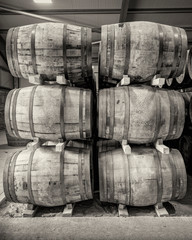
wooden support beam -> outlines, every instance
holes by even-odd
[[[85,9],[81,8],[83,9],[23,9],[22,11],[29,14],[44,15],[50,16],[53,15],[74,15],[79,14],[77,15],[83,14],[81,15],[87,14],[85,15],[98,14],[118,14],[119,16],[121,9],[119,8],[101,8],[89,9]],[[191,7],[185,8],[180,8],[182,7],[176,8],[149,8],[151,7],[145,8],[141,8],[135,7],[137,8],[129,8],[130,15],[131,14],[162,14],[167,13],[165,14],[178,13],[192,13],[192,9]],[[0,15],[19,15],[19,13],[17,12],[11,12],[3,10],[0,10]]]
[[[122,0],[122,4],[121,9],[119,21],[121,24],[121,22],[125,22],[127,17],[127,13],[129,4],[129,0]]]
[[[169,154],[170,153],[170,149],[166,146],[163,144],[163,140],[162,139],[158,139],[154,144],[156,149],[160,152],[164,154]]]
[[[117,85],[117,87],[122,86],[128,86],[131,82],[130,77],[127,76],[129,75],[123,75],[123,78],[121,80]]]
[[[21,10],[14,9],[10,6],[5,6],[5,7],[1,5],[0,8],[0,10],[12,13],[12,15],[16,14],[17,16],[17,14],[26,16],[34,18],[39,19],[50,22],[69,23],[67,24],[77,24],[74,20],[64,19],[63,18],[61,19],[54,18],[40,15],[28,12]],[[78,26],[88,27],[93,28],[95,28],[96,27],[92,25],[88,25],[87,23],[82,23],[78,22]]]
[[[27,208],[28,209],[24,210],[23,215],[23,217],[34,217],[38,210],[38,206],[36,206],[32,204],[27,204]]]
[[[58,141],[47,141],[43,143],[43,146],[55,146],[55,151],[57,152],[59,152],[63,151],[69,142],[69,140],[68,140],[64,142],[62,138],[58,139]]]
[[[162,217],[169,216],[169,214],[165,208],[162,203],[158,203],[154,205],[155,211],[158,217]]]
[[[154,86],[158,86],[159,88],[163,88],[162,87],[165,83],[165,78],[161,78],[160,76],[156,75],[155,75],[153,79],[151,81],[151,85]]]
[[[65,217],[72,217],[73,211],[75,204],[66,204],[66,206],[64,208],[62,216]]]
[[[99,91],[99,67],[97,66],[93,66],[92,69],[94,83],[96,90],[96,95],[98,95]]]
[[[123,204],[119,204],[118,207],[119,218],[120,217],[128,217],[129,215],[128,211],[127,206]]]
[[[124,152],[126,155],[130,155],[131,153],[131,149],[130,145],[129,145],[127,140],[122,140],[121,144],[122,146],[122,148]]]
[[[43,144],[42,140],[39,139],[39,138],[35,138],[34,137],[33,142],[29,142],[27,145],[27,148],[31,150],[32,151],[38,148]]]
[[[60,141],[58,144],[56,144],[55,148],[56,152],[60,152],[64,150],[67,145],[69,141],[65,141],[65,142]]]
[[[68,86],[66,85],[70,86],[70,81],[66,79],[64,75],[60,75],[56,76],[56,81],[58,84]]]
[[[41,75],[29,75],[29,83],[33,84],[42,85],[43,83],[43,79]]]

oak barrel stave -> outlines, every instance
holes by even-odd
[[[12,90],[8,95],[5,108],[5,121],[7,130],[9,134],[20,138],[31,139],[36,137],[47,140],[56,140],[60,138],[69,140],[74,139],[84,139],[92,137],[92,94],[90,90],[84,89],[60,86],[43,85],[43,86],[28,87],[20,89]]]
[[[63,75],[72,82],[80,85],[86,83],[92,76],[91,43],[91,29],[89,28],[60,23],[53,23],[41,23],[12,28],[8,31],[6,43],[6,49],[8,62],[10,70],[13,76],[28,79],[30,75],[40,74],[44,78],[48,80],[55,80],[57,75]]]
[[[123,140],[128,140],[128,142],[138,144],[154,142],[156,140],[160,138],[167,140],[176,139],[180,137],[184,128],[185,116],[185,112],[184,101],[180,93],[175,91],[169,91],[160,89],[156,89],[148,86],[137,85],[133,86],[105,89],[100,90],[99,95],[99,115],[98,120],[99,132],[98,134],[100,138],[112,139],[120,141]]]
[[[54,147],[42,147],[32,151],[28,149],[16,153],[8,159],[4,170],[4,191],[6,196],[9,201],[24,203],[31,203],[42,206],[59,206],[68,203],[72,203],[85,200],[92,199],[92,195],[90,175],[90,151],[86,149],[80,149],[67,147],[63,152],[56,152]]]
[[[113,83],[116,80],[121,80],[124,75],[128,75],[131,79],[131,81],[140,82],[145,82],[150,80],[157,74],[165,78],[170,78],[179,76],[183,70],[185,62],[187,50],[187,36],[185,30],[180,28],[149,22],[139,21],[141,22],[129,22],[102,26],[101,39],[101,55],[100,68],[101,78],[105,81]]]
[[[132,151],[131,155],[125,155],[122,149],[118,149],[100,153],[99,156],[100,194],[100,200],[106,202],[118,203],[133,206],[147,206],[166,201],[181,199],[186,195],[187,180],[186,171],[182,157],[178,150],[174,149],[171,150],[170,155],[162,154],[155,149],[147,147],[132,147]]]

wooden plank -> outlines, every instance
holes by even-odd
[[[166,78],[161,78],[156,75],[155,75],[153,79],[151,81],[151,85],[153,86],[157,86],[162,87],[164,85],[166,80],[164,79]]]
[[[23,213],[23,217],[34,217],[37,212],[39,208],[38,206],[34,206],[34,204],[32,208],[34,208],[32,210],[28,209],[26,209]]]
[[[170,152],[169,148],[163,144],[163,140],[162,139],[158,139],[155,143],[156,144],[154,144],[156,149],[160,152],[164,154],[169,154]]]
[[[56,77],[56,82],[61,85],[69,85],[69,83],[67,79],[66,79],[64,75],[59,75],[57,76]]]
[[[122,140],[121,144],[122,146],[122,148],[124,152],[126,155],[130,155],[131,153],[131,148],[129,144],[128,145],[127,140]]]
[[[118,208],[119,217],[128,217],[129,215],[128,210],[126,205],[120,204],[119,203]]]
[[[64,150],[66,144],[63,142],[64,143],[59,143],[55,146],[56,152],[60,152]]]
[[[131,82],[130,76],[129,78],[128,75],[123,75],[123,77],[119,83],[118,82],[117,87],[122,86],[128,86]]]
[[[29,75],[29,83],[33,84],[37,84],[42,85],[43,84],[43,80],[41,76],[42,75]]]
[[[66,206],[64,208],[62,216],[65,217],[72,217],[74,206],[75,208],[75,204],[66,204]]]
[[[27,144],[27,148],[31,150],[32,151],[38,148],[42,145],[42,141],[38,138],[34,138],[33,140],[34,141]]]
[[[39,207],[32,204],[27,204],[27,208],[28,209],[24,210],[23,215],[23,217],[34,217]]]
[[[158,203],[154,205],[155,211],[158,217],[162,217],[169,216],[169,214],[165,208],[164,207],[162,203]]]

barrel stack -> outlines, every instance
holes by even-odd
[[[143,206],[154,205],[158,215],[168,214],[162,204],[163,202],[180,199],[185,196],[187,183],[186,171],[183,159],[180,153],[177,149],[171,149],[164,145],[163,141],[178,139],[181,135],[183,131],[185,120],[185,107],[184,100],[181,94],[173,90],[162,89],[166,79],[179,77],[182,73],[185,65],[187,52],[187,39],[186,32],[180,28],[148,22],[129,22],[102,26],[101,39],[100,72],[100,86],[98,106],[98,134],[99,138],[119,141],[122,147],[110,150],[100,151],[98,159],[99,163],[100,200],[106,202],[110,202],[119,204],[119,213],[126,209],[126,205],[133,206]]]
[[[41,23],[9,29],[7,36],[7,57],[10,70],[13,76],[23,78],[36,85],[20,89],[14,89],[10,91],[7,97],[5,107],[5,115],[6,129],[11,136],[33,140],[24,150],[17,152],[7,160],[4,170],[4,190],[6,197],[9,201],[32,204],[36,206],[53,206],[68,205],[80,201],[92,199],[91,170],[92,172],[92,154],[91,147],[81,147],[77,145],[69,145],[69,141],[74,140],[89,140],[91,145],[93,121],[92,117],[93,113],[92,78],[91,47],[91,29],[85,27],[81,27],[60,23]]]
[[[60,23],[42,23],[9,29],[7,36],[7,55],[9,67],[13,76],[24,78],[35,86],[11,90],[7,97],[5,107],[5,120],[7,132],[12,136],[22,139],[32,140],[24,150],[15,153],[7,160],[4,170],[4,190],[6,197],[9,201],[31,204],[37,206],[55,206],[66,205],[65,211],[72,211],[72,203],[85,200],[92,199],[93,174],[99,183],[100,201],[119,204],[119,213],[125,215],[126,206],[143,206],[154,205],[158,215],[168,214],[161,203],[168,201],[180,199],[185,196],[187,185],[186,170],[182,156],[178,150],[169,148],[162,141],[179,139],[185,126],[185,105],[186,100],[180,92],[163,88],[166,79],[177,78],[183,73],[186,62],[187,50],[187,39],[186,32],[180,28],[148,22],[131,22],[102,26],[101,36],[99,76],[99,83],[94,84],[92,76],[91,43],[91,29]],[[97,101],[97,115],[94,107]],[[99,84],[99,93],[97,88]]]

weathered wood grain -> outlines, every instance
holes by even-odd
[[[111,82],[112,79],[118,81],[122,79],[123,75],[128,75],[131,79],[132,82],[144,82],[149,81],[157,74],[164,78],[171,78],[179,76],[183,70],[185,62],[187,50],[187,36],[185,30],[180,28],[149,22],[139,21],[141,22],[129,22],[102,26],[101,41],[101,50],[100,73],[103,80]]]
[[[35,24],[12,28],[8,31],[6,43],[8,64],[11,72],[13,76],[28,79],[30,74],[31,75],[41,74],[46,80],[55,80],[57,75],[63,75],[73,83],[80,84],[85,83],[91,79],[92,75],[91,44],[91,29],[89,28],[76,26],[60,23],[41,23],[39,24]]]
[[[90,151],[87,149],[80,149],[67,147],[63,152],[56,152],[54,147],[42,147],[32,151],[29,149],[16,153],[9,159],[7,161],[4,171],[4,191],[8,201],[11,201],[23,203],[29,203],[41,206],[57,206],[89,199],[91,199],[92,195],[90,175]]]
[[[174,149],[168,155],[162,154],[153,148],[138,146],[140,147],[132,147],[132,151],[131,155],[125,155],[122,149],[118,149],[99,153],[100,198],[101,201],[123,204],[133,206],[147,206],[166,201],[181,199],[185,196],[187,185],[187,177],[183,159],[178,150]]]
[[[159,89],[148,86],[136,85],[130,85],[132,86],[106,89],[99,90],[99,115],[98,117],[99,137],[109,139],[114,139],[119,141],[124,140],[128,140],[128,143],[134,143],[139,144],[153,142],[161,137],[163,140],[176,139],[180,137],[184,127],[185,117],[185,108],[184,101],[180,93],[172,90],[168,91],[164,89]]]
[[[30,87],[14,90],[7,97],[5,109],[5,117],[6,127],[9,134],[21,138],[32,139],[35,137],[48,140],[56,140],[59,138],[70,140],[71,139],[84,139],[92,137],[92,94],[90,90],[84,89],[60,86],[43,85],[41,86]]]

